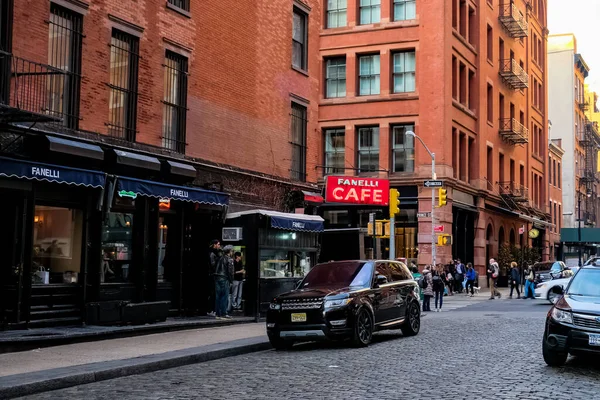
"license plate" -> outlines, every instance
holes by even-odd
[[[589,336],[589,345],[592,346],[600,346],[600,334],[588,334]]]
[[[291,322],[306,322],[307,318],[306,317],[306,313],[292,313],[291,316]],[[600,341],[599,344],[600,346]]]

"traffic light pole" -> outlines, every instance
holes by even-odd
[[[436,188],[432,187],[432,199],[431,208],[432,206],[431,215],[431,232],[432,236],[431,240],[432,252],[432,268],[435,268],[436,262],[436,248],[435,225],[435,192]],[[428,148],[423,144],[430,154],[432,159],[432,179],[436,181],[435,162],[435,153],[430,152]]]
[[[394,259],[395,261],[395,215],[390,215],[390,223],[389,221],[390,227],[389,248],[389,259],[393,261]]]

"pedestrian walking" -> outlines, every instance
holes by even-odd
[[[487,271],[489,279],[490,285],[490,300],[492,300],[496,297],[501,298],[501,293],[497,290],[496,285],[499,274],[499,265],[492,257],[489,261],[489,265]]]
[[[420,280],[422,276],[418,271],[418,268],[414,262],[415,261],[411,262],[411,272],[414,280],[418,282],[423,282]],[[423,287],[419,286],[420,288],[419,292],[420,302],[423,303],[424,297]]]
[[[509,298],[511,298],[512,300],[513,294],[513,290],[516,289],[517,295],[517,299],[520,299],[520,272],[517,263],[513,261],[512,263],[511,261],[511,269],[510,273],[511,287]]]
[[[447,265],[444,270],[444,272],[446,276],[446,280],[445,282],[447,286],[448,295],[453,297],[454,285],[454,277],[451,271],[449,266]]]
[[[433,266],[427,265],[423,271],[423,284],[424,288],[423,289],[424,293],[423,310],[425,312],[431,311],[430,305],[431,299],[434,295],[433,291],[432,272]]]
[[[432,288],[434,293],[435,299],[435,312],[441,312],[443,304],[443,300],[445,287],[443,276],[444,276],[444,271],[434,270],[432,278]],[[439,308],[438,306],[439,303]]]
[[[242,261],[242,256],[241,252],[236,252],[234,255],[234,273],[232,293],[232,306],[235,311],[241,308],[242,300],[243,285],[246,271]]]
[[[469,294],[469,287],[470,289],[470,297],[474,297],[474,284],[477,277],[477,274],[472,264],[473,263],[467,263],[466,280],[467,278],[466,288],[466,292],[468,296]]]
[[[456,261],[455,286],[456,292],[462,293],[463,291],[463,286],[462,286],[466,272],[464,264],[462,263],[460,259],[457,259]]]
[[[528,265],[526,270],[525,271],[525,287],[523,299],[535,299],[535,272],[532,266]]]
[[[217,265],[223,254],[220,241],[217,239],[215,239],[210,242],[209,249],[209,271],[207,283],[208,282],[212,281],[216,270]],[[216,307],[215,309],[216,300],[215,285],[213,283],[208,285],[208,294],[206,311],[208,316],[216,317]]]
[[[232,255],[234,246],[228,245],[223,248],[223,255],[217,263],[214,275],[215,289],[215,311],[217,319],[227,319],[232,318],[227,314],[228,302],[229,296],[233,279],[233,262]]]

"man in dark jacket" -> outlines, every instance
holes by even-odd
[[[223,256],[218,261],[213,275],[215,283],[215,311],[217,319],[227,319],[231,318],[227,313],[229,294],[230,294],[231,284],[233,281],[233,261],[232,256],[233,250],[233,246],[228,245],[223,248]]]
[[[216,312],[215,305],[216,304],[215,287],[214,283],[212,282],[215,271],[219,260],[223,255],[220,242],[218,239],[215,239],[210,242],[209,251],[209,264],[207,280],[208,285],[208,298],[207,315],[212,316],[216,316]]]
[[[509,298],[512,298],[513,294],[513,290],[516,288],[517,295],[517,299],[520,299],[520,272],[518,268],[518,264],[516,262],[512,262],[511,264],[510,279],[511,288]]]

